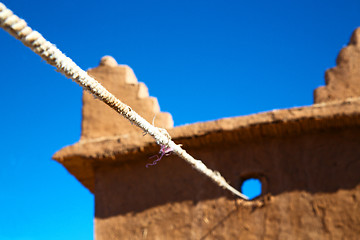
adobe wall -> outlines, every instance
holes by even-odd
[[[360,127],[338,128],[308,133],[303,135],[274,138],[266,138],[232,144],[225,142],[203,148],[187,148],[190,154],[204,161],[207,166],[220,172],[234,186],[240,187],[241,179],[253,176],[261,177],[265,193],[258,199],[247,203],[236,199],[191,168],[182,160],[173,156],[167,157],[154,167],[145,168],[149,156],[142,156],[127,163],[115,165],[98,165],[95,170],[95,236],[97,240],[108,239],[288,239],[356,239],[360,234],[360,173]]]

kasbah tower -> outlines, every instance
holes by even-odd
[[[88,189],[95,197],[94,227],[96,240],[129,239],[245,239],[249,240],[272,239],[360,239],[360,27],[353,32],[348,45],[340,51],[334,68],[327,70],[325,74],[325,85],[314,90],[314,105],[272,111],[239,117],[229,118],[174,127],[171,115],[161,111],[156,98],[149,96],[145,83],[138,82],[131,68],[125,65],[119,65],[112,57],[102,57],[99,66],[88,71],[109,90],[150,122],[156,114],[156,126],[167,129],[175,142],[182,145],[192,155],[201,160],[210,168],[219,171],[232,186],[239,188],[247,178],[258,178],[262,184],[262,192],[260,196],[250,201],[238,199],[217,186],[210,180],[197,172],[181,159],[172,154],[155,167],[145,168],[148,158],[158,152],[159,148],[151,137],[143,136],[142,132],[103,103],[84,92],[82,112],[82,131],[80,141],[57,152],[53,158],[60,163]]]

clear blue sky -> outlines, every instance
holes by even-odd
[[[19,16],[25,19],[30,26],[56,45],[84,69],[97,66],[101,56],[112,55],[119,63],[131,66],[139,80],[146,83],[151,95],[158,98],[162,110],[172,113],[176,125],[249,114],[267,110],[312,104],[312,89],[324,84],[324,70],[334,66],[338,51],[348,43],[352,31],[360,25],[360,0],[318,1],[309,0],[295,1],[210,1],[183,0],[179,1],[44,1],[7,0],[3,2]],[[78,141],[80,134],[81,112],[81,88],[57,72],[19,42],[4,31],[0,29],[0,75],[1,85],[0,104],[1,108],[0,129],[1,166],[0,171],[0,239],[28,240],[33,239],[93,239],[94,198],[86,189],[59,164],[51,160],[51,156],[62,147]]]

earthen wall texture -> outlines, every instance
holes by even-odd
[[[153,167],[145,168],[148,159],[143,157],[125,163],[100,165],[95,168],[95,236],[97,240],[110,239],[323,239],[357,239],[360,235],[360,127],[337,128],[307,133],[301,136],[292,136],[276,138],[266,138],[246,142],[242,141],[230,144],[226,142],[205,147],[188,148],[189,152],[198,158],[204,160],[205,164],[213,169],[217,169],[233,186],[240,187],[241,181],[249,177],[259,177],[263,184],[263,194],[253,201],[245,202],[237,199],[218,187],[205,177],[200,175],[179,158],[172,156],[166,157]]]

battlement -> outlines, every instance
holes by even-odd
[[[132,69],[126,65],[118,65],[115,59],[109,56],[106,56],[102,58],[98,67],[88,70],[88,74],[92,76],[106,88],[110,90],[116,97],[120,99],[126,104],[130,106],[139,114],[145,118],[150,123],[156,115],[156,120],[154,124],[158,127],[169,129],[173,127],[173,121],[170,113],[160,112],[160,108],[157,99],[149,96],[148,89],[144,83],[138,81]],[[139,128],[130,125],[128,120],[120,116],[112,109],[102,102],[96,99],[90,94],[84,91],[83,96],[82,123],[81,140],[93,139],[93,138],[117,136],[129,134],[135,132],[142,134]]]
[[[336,100],[343,100],[349,97],[356,97],[360,96],[360,28],[357,28],[353,33],[350,39],[348,46],[344,47],[340,52],[336,60],[337,66],[327,70],[325,73],[325,80],[326,86],[322,86],[314,90],[314,103],[328,102]]]

